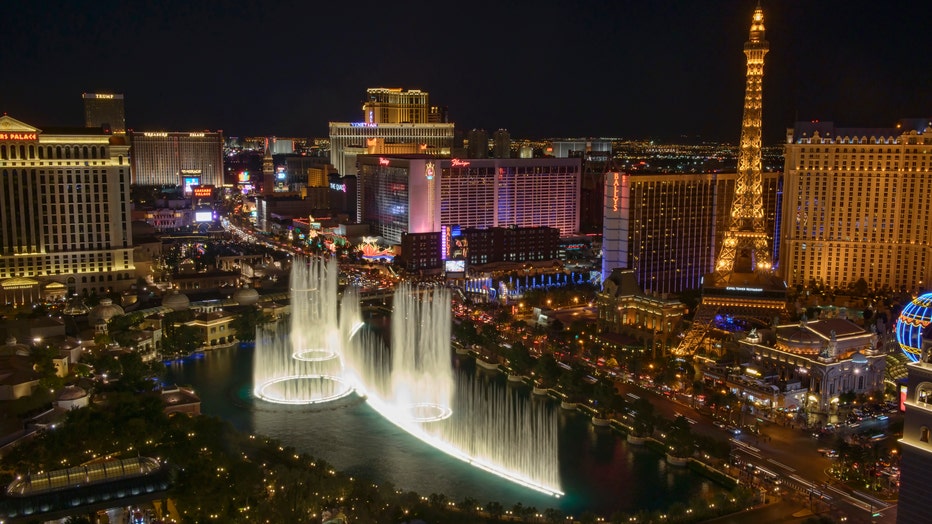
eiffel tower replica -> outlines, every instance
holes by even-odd
[[[770,47],[764,36],[764,20],[763,11],[758,3],[753,15],[749,39],[744,46],[747,63],[746,86],[736,181],[729,225],[723,236],[721,250],[712,273],[704,277],[701,302],[690,328],[674,352],[679,355],[690,355],[696,353],[711,330],[718,326],[724,332],[768,324],[776,317],[785,315],[786,306],[786,284],[774,274],[769,248],[771,240],[763,207],[761,146],[762,86],[764,58]]]

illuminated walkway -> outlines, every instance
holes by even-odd
[[[168,470],[152,458],[140,457],[98,463],[18,477],[10,484],[0,498],[0,523],[32,522],[37,519],[48,520],[75,514],[76,510],[88,512],[117,506],[130,505],[162,498],[169,487]]]

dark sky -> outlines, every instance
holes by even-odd
[[[605,136],[670,140],[685,136],[736,142],[740,128],[745,68],[743,49],[756,0],[587,0],[378,2],[326,0],[214,2],[202,0],[96,1],[17,1],[4,4],[0,24],[0,111],[38,126],[83,125],[81,92],[124,92],[127,125],[138,130],[223,129],[226,135],[326,136],[328,121],[358,121],[366,87],[382,86],[428,90],[433,104],[446,105],[457,128],[508,128],[514,137]],[[887,126],[900,117],[932,116],[932,54],[929,50],[932,4],[927,0],[763,0],[770,51],[766,60],[764,86],[764,125],[767,142],[776,142],[795,119],[820,119],[853,126]]]

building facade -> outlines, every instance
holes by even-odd
[[[507,159],[511,157],[511,136],[507,129],[499,129],[493,133],[493,158]]]
[[[130,181],[129,148],[124,137],[103,134],[98,130],[86,128],[43,130],[4,115],[0,117],[0,295],[4,302],[27,303],[48,298],[62,298],[68,294],[126,290],[135,280],[130,212]]]
[[[617,268],[628,268],[635,271],[639,285],[648,293],[675,294],[690,289],[700,289],[705,275],[713,272],[717,247],[723,242],[725,231],[728,227],[737,177],[737,173],[668,174],[624,173],[613,171],[606,174],[604,183],[603,232],[603,281]],[[781,194],[781,173],[762,173],[762,205],[767,231],[776,236],[779,227]]]
[[[329,129],[331,152],[330,162],[342,176],[357,175],[357,156],[368,154],[412,154],[421,153],[439,156],[450,156],[453,143],[454,123],[404,124],[371,124],[363,122],[330,122]]]
[[[917,362],[907,364],[908,371],[903,436],[899,441],[902,456],[900,461],[901,473],[897,514],[897,524],[921,524],[928,521],[928,501],[932,495],[932,487],[928,481],[928,475],[932,468],[932,365],[928,358],[930,340],[924,336],[923,344],[926,355]]]
[[[758,366],[757,373],[763,377],[772,377],[774,384],[798,383],[808,391],[805,405],[795,407],[813,413],[826,414],[831,413],[837,408],[840,394],[852,392],[858,394],[883,391],[886,366],[886,358],[876,335],[843,318],[832,318],[812,321],[803,320],[798,324],[779,325],[771,329],[751,333],[738,343]]]
[[[554,157],[559,158],[566,158],[576,156],[584,156],[590,153],[605,153],[610,156],[612,152],[612,141],[609,139],[558,139],[551,142],[549,153]]]
[[[870,288],[915,291],[932,283],[932,230],[927,225],[932,203],[928,189],[932,183],[932,119],[902,120],[895,128],[879,129],[835,128],[831,122],[798,123],[787,133],[785,177],[781,271],[788,285],[817,286],[844,288],[863,278]]]
[[[474,159],[484,159],[489,157],[489,137],[488,132],[484,129],[473,129],[467,133],[467,157]]]
[[[559,229],[561,235],[570,235],[578,230],[578,210],[580,171],[580,159],[448,159],[417,155],[402,156],[359,156],[358,195],[358,221],[371,225],[373,234],[381,236],[390,244],[400,244],[402,233],[440,232],[442,227],[487,228],[506,226],[529,227],[545,226]]]
[[[600,333],[613,333],[631,336],[642,340],[655,350],[664,350],[675,338],[679,323],[688,308],[678,300],[668,299],[645,293],[637,283],[635,271],[628,269],[614,269],[604,281],[602,290],[596,294],[599,316],[598,324]]]
[[[367,98],[363,106],[364,116],[364,122],[369,124],[402,123],[419,124],[428,123],[429,115],[431,113],[428,100],[429,96],[427,92],[419,90],[405,90],[401,88],[380,88],[367,88]]]
[[[94,93],[84,93],[82,96],[84,105],[85,121],[85,127],[98,129],[102,128],[114,134],[124,134],[126,130],[124,111],[124,94]]]
[[[133,185],[152,186],[170,186],[213,185],[218,187],[223,185],[223,141],[222,132],[206,132],[129,132],[132,148],[132,181]]]
[[[341,176],[357,175],[356,159],[358,155],[371,154],[397,155],[402,154],[429,154],[439,156],[450,156],[454,138],[454,125],[437,116],[439,108],[429,106],[428,92],[417,90],[403,90],[399,88],[369,88],[367,92],[367,99],[363,106],[363,120],[359,122],[329,122],[330,162]]]

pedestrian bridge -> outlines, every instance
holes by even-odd
[[[30,522],[40,519],[44,521],[118,506],[131,505],[163,498],[170,486],[168,468],[152,458],[137,457],[126,459],[110,460],[64,469],[32,474],[18,475],[0,496],[0,522],[11,523]]]

